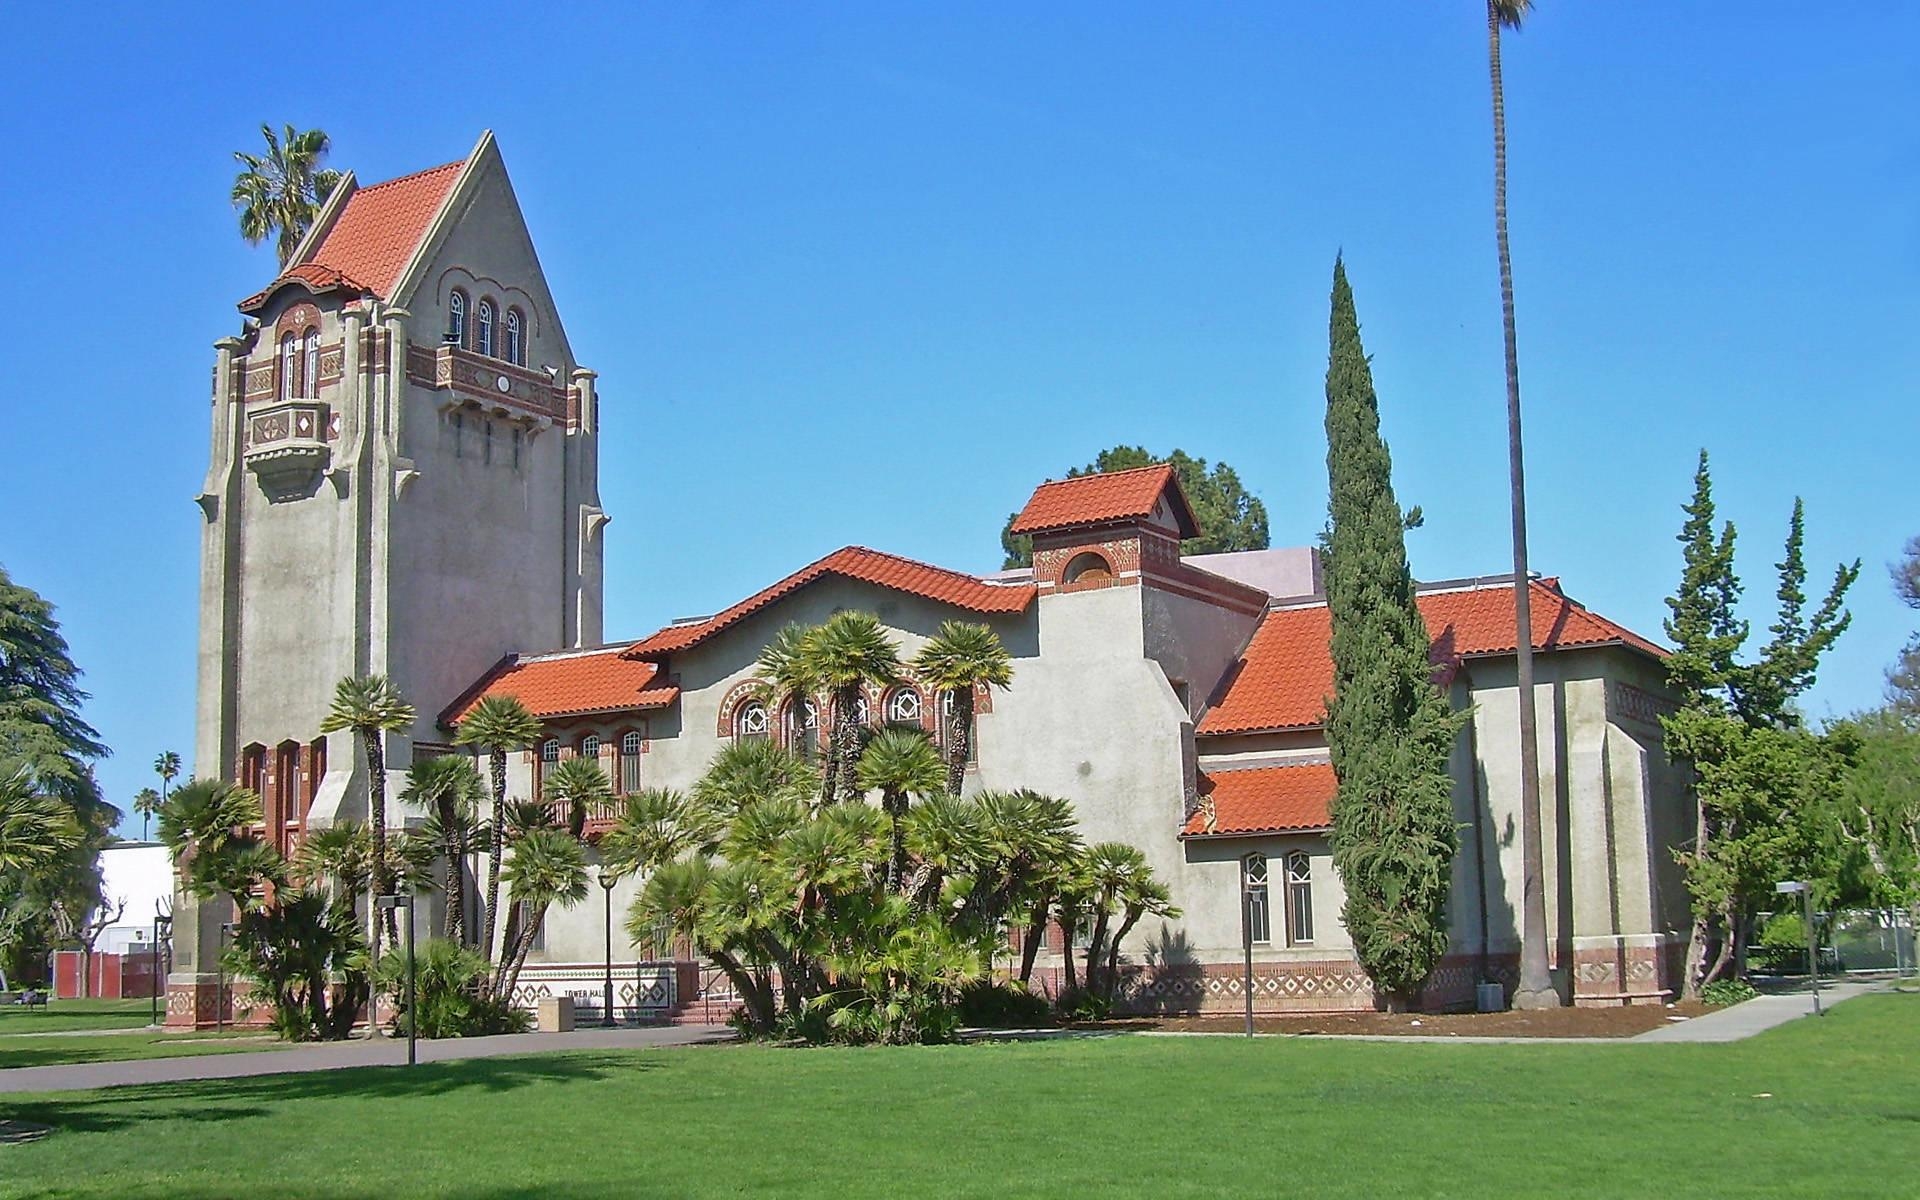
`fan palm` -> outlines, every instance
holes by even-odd
[[[504,972],[496,977],[496,997],[510,998],[547,910],[555,902],[567,907],[582,901],[588,896],[589,881],[584,847],[579,841],[556,829],[536,829],[519,838],[502,874],[512,900],[524,914]]]
[[[864,690],[868,685],[887,687],[899,679],[901,666],[896,648],[877,618],[867,612],[841,611],[806,636],[807,653],[814,675],[832,698],[830,749],[822,791],[822,803],[833,803],[837,793],[851,795],[857,787],[856,775],[861,731],[858,714]]]
[[[913,876],[901,890],[921,908],[929,908],[947,879],[963,874],[974,875],[968,897],[973,900],[990,884],[983,868],[990,858],[990,843],[986,835],[983,810],[978,800],[949,796],[938,783],[902,821],[905,851],[920,862]],[[939,776],[944,782],[944,767]]]
[[[230,199],[239,213],[240,231],[251,246],[273,237],[280,266],[284,268],[341,177],[341,172],[317,165],[330,149],[329,137],[321,130],[296,131],[291,124],[286,124],[280,136],[264,122],[260,129],[267,148],[263,156],[236,150],[233,157],[243,168],[235,178]]]
[[[352,820],[340,820],[326,827],[310,830],[295,851],[291,865],[292,875],[310,890],[329,892],[336,903],[351,911],[366,891],[373,873],[372,842],[366,827]]]
[[[822,684],[811,642],[812,630],[799,625],[787,625],[761,651],[758,662],[759,673],[764,683],[760,697],[770,712],[788,714],[785,732],[791,749],[801,757],[811,758],[817,749],[806,729],[805,713]]]
[[[939,754],[922,730],[887,728],[872,738],[860,756],[855,778],[861,791],[881,791],[882,807],[890,822],[890,852],[885,883],[889,891],[897,890],[906,867],[906,848],[902,824],[912,795],[928,795],[942,791],[948,775]]]
[[[428,813],[423,833],[434,841],[445,863],[445,908],[443,929],[446,937],[464,945],[465,873],[467,855],[475,849],[479,829],[477,818],[482,785],[472,760],[461,754],[440,755],[412,764],[402,797]]]
[[[1533,702],[1534,678],[1520,392],[1514,295],[1508,234],[1505,106],[1501,59],[1501,29],[1518,29],[1532,7],[1532,0],[1487,0],[1486,10],[1492,104],[1495,220],[1503,319],[1516,633],[1516,674],[1521,787],[1522,896],[1520,976],[1512,998],[1516,1009],[1556,1007],[1561,1002],[1548,967],[1537,728]]]
[[[920,681],[941,696],[947,769],[947,789],[951,795],[960,795],[971,750],[976,690],[985,687],[1008,688],[1012,678],[1012,659],[996,634],[986,624],[946,621],[935,638],[926,643],[914,657],[913,668]]]
[[[30,771],[23,769],[9,778],[0,779],[0,871],[23,874],[36,870],[79,843],[81,833],[65,806],[54,798],[37,794]]]
[[[135,795],[132,802],[132,810],[142,817],[142,842],[148,840],[151,818],[158,809],[162,799],[161,794],[153,788],[142,788]]]
[[[693,800],[724,818],[731,816],[751,804],[774,799],[787,799],[809,804],[819,797],[820,776],[814,765],[797,753],[767,738],[733,739],[719,751],[693,790]]]
[[[371,882],[376,894],[387,895],[392,887],[386,871],[386,816],[387,798],[385,750],[385,735],[407,731],[416,720],[416,711],[383,674],[363,677],[345,677],[337,683],[333,700],[319,727],[322,733],[352,731],[362,743],[368,769],[368,807],[374,869]],[[378,957],[380,937],[378,916],[373,916],[368,942],[374,955]],[[392,910],[387,910],[389,923],[393,922]]]
[[[166,845],[189,890],[197,895],[227,894],[244,909],[255,903],[261,881],[279,884],[285,881],[285,864],[275,849],[247,830],[262,823],[261,801],[251,790],[219,780],[193,780],[173,792],[158,810],[157,836]]]
[[[160,799],[165,800],[170,787],[172,779],[178,776],[182,770],[181,755],[172,751],[164,751],[157,756],[154,763],[154,769],[161,779]]]
[[[543,788],[546,800],[558,811],[565,811],[567,831],[576,839],[582,837],[589,811],[604,809],[612,800],[612,785],[607,773],[595,759],[581,757],[562,760],[544,777]]]
[[[623,796],[614,821],[600,839],[603,870],[617,877],[641,871],[655,870],[678,859],[682,854],[712,842],[720,828],[707,809],[690,801],[681,793],[667,789],[646,789]]]
[[[486,898],[480,942],[482,954],[493,962],[499,903],[499,885],[505,833],[504,811],[508,752],[528,749],[539,739],[542,729],[539,721],[515,696],[483,696],[459,723],[455,738],[456,744],[484,748],[488,754],[492,804]]]

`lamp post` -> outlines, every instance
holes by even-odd
[[[152,1025],[160,1025],[160,998],[164,983],[161,947],[162,939],[170,936],[171,917],[160,908],[160,902],[156,900],[156,911],[152,943]]]
[[[612,929],[611,894],[618,881],[618,875],[609,872],[604,862],[597,877],[605,899],[604,983],[602,1028],[614,1028],[617,1023],[613,1014],[614,994],[612,970]]]
[[[1243,989],[1245,1024],[1245,1033],[1250,1039],[1254,1034],[1253,997],[1253,944],[1251,924],[1251,883],[1245,859],[1240,864],[1242,929],[1243,935]]]
[[[409,893],[378,896],[374,901],[378,909],[405,913],[406,934],[405,945],[406,960],[405,1009],[407,1020],[407,1063],[410,1067],[417,1064],[417,1015],[415,1007],[415,936],[413,911],[413,898]],[[370,1011],[370,1024],[378,1023],[371,1019],[374,1014]],[[374,1001],[369,999],[370,1010]]]
[[[1813,1000],[1814,1015],[1824,1016],[1819,993],[1819,978],[1817,954],[1817,937],[1811,900],[1811,887],[1804,881],[1783,881],[1776,884],[1776,893],[1784,895],[1800,895],[1803,900],[1803,915],[1808,941],[1808,964]]]

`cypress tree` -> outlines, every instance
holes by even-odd
[[[1390,455],[1379,433],[1378,405],[1344,267],[1337,259],[1333,282],[1326,420],[1330,493],[1325,580],[1331,620],[1335,692],[1328,702],[1327,737],[1339,786],[1332,813],[1332,853],[1347,893],[1343,917],[1358,959],[1390,1006],[1397,1011],[1415,998],[1448,945],[1445,905],[1457,839],[1447,761],[1461,721],[1433,681],[1428,632],[1418,610],[1403,537],[1410,518],[1399,508],[1392,488]]]

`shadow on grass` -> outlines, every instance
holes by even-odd
[[[50,1038],[48,1046],[8,1042],[0,1044],[0,1070],[52,1066],[76,1065],[255,1051],[271,1051],[285,1044],[236,1039],[218,1039],[233,1044],[215,1049],[185,1041],[171,1041],[157,1037],[140,1040],[141,1053],[127,1055],[119,1037],[99,1037],[69,1042]],[[129,1039],[141,1039],[140,1034],[128,1034]]]
[[[411,1068],[395,1066],[357,1067],[299,1073],[133,1085],[10,1105],[9,1116],[52,1127],[56,1132],[106,1133],[123,1131],[154,1123],[174,1122],[215,1123],[267,1115],[288,1102],[325,1099],[364,1100],[405,1099],[470,1092],[499,1094],[538,1084],[596,1081],[616,1075],[660,1069],[659,1063],[612,1053],[574,1053],[535,1057],[511,1057],[427,1063]]]

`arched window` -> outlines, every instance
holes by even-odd
[[[294,398],[297,392],[298,350],[296,340],[290,332],[282,337],[280,345],[280,374],[278,391],[280,400],[288,400]]]
[[[1312,877],[1311,858],[1306,851],[1294,851],[1287,856],[1288,931],[1290,945],[1310,945],[1313,941],[1313,913],[1311,887]]]
[[[597,761],[600,755],[602,742],[600,737],[595,734],[587,734],[580,740],[578,748],[578,755],[583,758]]]
[[[539,745],[532,772],[532,789],[534,796],[539,797],[544,793],[544,778],[560,761],[562,745],[558,738],[549,738]]]
[[[327,739],[323,736],[310,743],[308,785],[304,803],[309,811],[317,795],[327,770]]]
[[[765,737],[768,733],[768,717],[765,705],[758,701],[751,700],[743,703],[737,708],[734,717],[734,735],[739,738]]]
[[[623,795],[639,791],[641,787],[641,759],[644,743],[642,735],[637,731],[628,731],[622,735],[619,747],[619,767],[616,783],[619,790]]]
[[[445,339],[447,344],[465,346],[467,331],[467,296],[463,291],[456,289],[449,295],[448,310],[448,324]]]
[[[819,729],[819,709],[813,698],[803,698],[787,707],[785,726],[788,747],[810,759],[818,749]]]
[[[855,695],[852,706],[851,719],[855,725],[865,726],[870,723],[872,718],[871,707],[864,692],[860,692]]]
[[[543,764],[550,765],[555,764],[560,761],[562,744],[558,738],[551,738],[542,743],[540,756]]]
[[[1064,583],[1090,583],[1111,580],[1114,574],[1107,559],[1097,552],[1087,551],[1074,556],[1067,565],[1062,577]]]
[[[923,709],[922,699],[918,690],[910,686],[904,686],[894,690],[888,697],[885,706],[886,719],[890,724],[920,727]]]
[[[1264,854],[1252,853],[1242,859],[1242,884],[1244,891],[1245,936],[1254,944],[1271,944],[1271,927],[1268,880],[1268,860]]]
[[[313,399],[319,395],[319,338],[317,330],[311,329],[304,335],[302,349],[303,370],[302,368],[303,395]]]
[[[478,353],[489,356],[494,355],[495,341],[494,342],[495,310],[493,302],[489,299],[483,298],[479,302],[476,312],[476,324],[474,348]]]
[[[505,315],[505,337],[504,341],[505,359],[517,365],[525,365],[525,352],[522,313],[516,308],[510,308]]]

